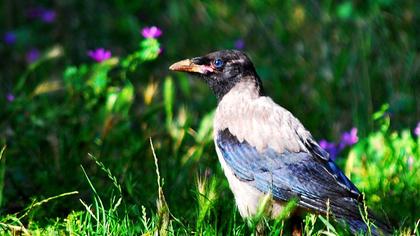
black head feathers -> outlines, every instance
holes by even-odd
[[[205,81],[213,91],[218,99],[220,101],[226,93],[227,93],[238,83],[246,80],[255,83],[255,88],[258,89],[259,94],[262,94],[262,90],[263,90],[261,81],[257,74],[253,65],[247,55],[240,51],[234,50],[223,50],[219,51],[213,52],[206,55],[189,59],[183,60],[171,65],[170,69],[176,71],[182,71],[192,73],[197,75]]]

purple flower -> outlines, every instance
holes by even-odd
[[[141,32],[142,36],[145,38],[157,38],[161,36],[162,34],[162,30],[155,26],[150,26],[152,27],[144,27]]]
[[[13,32],[9,31],[10,32],[6,32],[3,37],[3,39],[5,43],[10,45],[15,43],[16,41],[16,36]]]
[[[26,12],[26,16],[29,18],[36,18],[40,17],[45,10],[45,8],[41,7],[32,7],[34,8],[29,8]]]
[[[38,50],[39,49],[33,48],[31,49],[27,52],[25,57],[28,64],[32,63],[37,60],[40,56],[40,51]]]
[[[336,144],[323,139],[324,140],[320,140],[319,143],[320,147],[322,148],[330,154],[330,158],[333,160],[335,160],[338,155],[339,151]]]
[[[414,130],[414,134],[418,137],[420,137],[420,122],[418,122],[417,125]]]
[[[7,93],[6,98],[7,101],[10,102],[14,101],[15,100],[15,96],[11,93]]]
[[[46,23],[50,23],[54,22],[56,17],[56,13],[55,10],[51,9],[47,9],[43,7],[37,7],[33,8],[30,8],[27,12],[26,14],[28,18],[38,18],[42,21]]]
[[[340,149],[342,149],[347,146],[351,146],[358,142],[357,129],[358,128],[353,128],[348,132],[344,132],[341,137],[340,144]]]
[[[234,43],[234,47],[239,50],[240,50],[244,49],[245,45],[245,43],[243,39],[237,39]]]
[[[111,58],[111,51],[107,50],[106,50],[103,48],[99,48],[95,50],[89,50],[88,52],[88,56],[97,62],[99,62],[99,63],[110,58]]]
[[[55,21],[56,16],[56,12],[54,10],[50,10],[46,9],[41,13],[40,18],[41,20],[46,23],[51,23]]]

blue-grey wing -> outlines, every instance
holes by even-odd
[[[314,157],[314,154],[305,152],[289,152],[279,153],[267,147],[264,151],[259,151],[245,140],[241,142],[226,129],[225,130],[217,132],[216,143],[224,159],[235,175],[243,181],[248,181],[256,188],[261,191],[266,193],[271,192],[274,198],[278,200],[287,201],[295,197],[299,200],[298,205],[305,208],[324,213],[327,211],[327,200],[332,208],[333,212],[343,217],[343,214],[360,214],[357,208],[353,209],[355,204],[360,200],[360,193],[357,189],[336,165],[332,161]],[[315,155],[322,154],[319,150]],[[355,203],[349,205],[349,201]],[[350,212],[347,208],[351,208]]]

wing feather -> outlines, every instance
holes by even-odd
[[[326,213],[328,200],[333,212],[338,215],[353,214],[353,217],[359,215],[357,204],[360,194],[355,185],[348,185],[340,179],[342,178],[351,183],[333,162],[325,162],[313,158],[310,153],[302,152],[295,153],[291,152],[279,153],[269,148],[261,152],[245,141],[241,142],[226,129],[217,133],[216,143],[222,154],[224,159],[235,175],[243,181],[248,181],[259,190],[265,193],[271,192],[276,200],[287,201],[294,197],[298,197],[300,206],[318,212]]]

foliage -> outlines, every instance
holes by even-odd
[[[28,234],[151,235],[156,234],[245,235],[253,233],[262,223],[272,235],[289,235],[292,227],[288,217],[295,207],[292,200],[278,219],[269,221],[264,218],[264,205],[256,218],[246,222],[241,219],[233,202],[233,197],[215,156],[212,138],[212,121],[216,101],[203,84],[184,75],[169,74],[167,67],[172,62],[222,48],[240,47],[251,56],[270,96],[294,113],[318,139],[338,140],[341,134],[352,127],[358,128],[356,144],[340,153],[336,160],[350,178],[366,195],[367,205],[395,226],[397,235],[419,235],[419,188],[420,138],[410,130],[419,119],[418,51],[417,47],[418,5],[416,1],[373,0],[363,3],[356,1],[286,1],[206,2],[188,0],[181,4],[174,1],[83,1],[79,0],[29,3],[18,0],[2,2],[5,10],[0,13],[3,39],[0,50],[3,60],[0,67],[0,234]],[[306,214],[302,226],[305,235],[348,235],[348,230],[326,217]]]
[[[420,198],[418,188],[420,185],[420,180],[418,177],[420,150],[420,137],[415,138],[410,134],[410,130],[405,130],[398,132],[389,130],[390,118],[386,111],[387,105],[385,105],[382,111],[375,113],[375,117],[380,126],[379,131],[373,132],[367,137],[358,143],[350,152],[346,161],[345,170],[347,176],[351,176],[356,185],[367,194],[369,204],[382,211],[392,220],[399,220],[404,224],[400,226],[410,227],[409,222],[415,222],[418,218],[418,212],[419,202],[411,200]],[[408,209],[403,211],[400,209]]]

